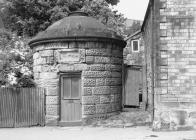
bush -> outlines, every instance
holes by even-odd
[[[14,34],[4,30],[1,30],[0,33],[0,66],[0,86],[3,87],[8,87],[12,86],[17,87],[32,87],[35,85],[33,81],[32,62],[32,52],[30,48],[28,47],[27,43],[27,39],[22,38],[17,36]]]

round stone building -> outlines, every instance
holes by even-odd
[[[29,42],[30,47],[33,49],[34,53],[33,57],[34,65],[34,78],[38,87],[44,87],[46,90],[46,125],[69,125],[78,124],[82,122],[88,123],[90,121],[100,119],[104,119],[116,113],[121,110],[122,90],[122,75],[123,53],[123,49],[127,43],[119,35],[95,19],[90,17],[86,13],[80,12],[74,12],[61,20],[54,23],[44,31],[39,33],[36,37]]]

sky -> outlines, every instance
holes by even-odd
[[[145,15],[149,0],[120,0],[120,2],[116,5],[118,6],[113,6],[113,8],[117,10],[121,13],[124,14],[125,17],[129,19],[143,20]]]

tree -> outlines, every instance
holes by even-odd
[[[16,87],[32,87],[35,85],[33,81],[32,68],[32,55],[31,51],[28,47],[28,45],[24,42],[28,42],[22,38],[16,36],[16,35],[9,32],[5,30],[0,30],[0,47],[1,45],[0,52],[0,87],[4,86],[5,87],[15,86]]]
[[[90,15],[98,19],[103,23],[109,27],[119,32],[120,33],[122,33],[122,29],[124,26],[123,22],[124,24],[125,19],[121,14],[117,14],[117,11],[111,10],[108,5],[114,5],[118,3],[118,0],[7,0],[7,4],[4,7],[4,19],[8,28],[11,28],[12,31],[16,31],[18,35],[23,36],[21,35],[26,35],[31,37],[35,35],[39,32],[44,30],[50,25],[56,21],[63,18],[63,17],[67,16],[67,14],[73,11],[80,10],[87,12]]]
[[[116,4],[120,1],[118,0],[106,0],[106,2],[112,5],[118,5]]]
[[[126,31],[124,31],[126,35],[131,35],[135,33],[135,32],[140,30],[141,28],[141,21],[134,21],[132,25],[126,29],[124,30]]]

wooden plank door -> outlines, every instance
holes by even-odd
[[[139,92],[139,87],[141,80],[141,72],[140,70],[131,68],[127,68],[126,72],[125,81],[125,101],[124,105],[129,106],[139,106],[139,96],[140,90]]]
[[[72,125],[71,123],[81,122],[81,86],[81,75],[79,74],[71,74],[67,75],[61,76],[61,123],[64,122],[68,124]]]

